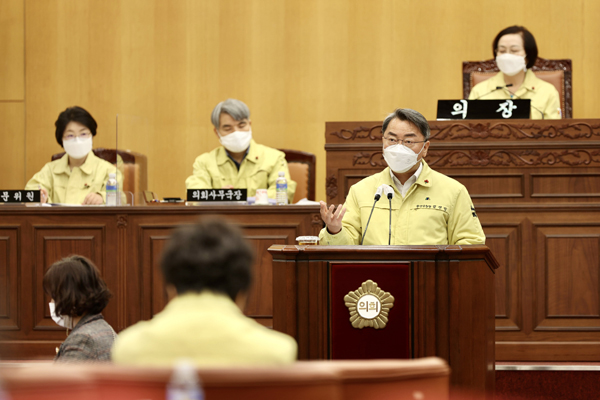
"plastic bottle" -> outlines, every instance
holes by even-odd
[[[114,173],[110,173],[109,178],[106,184],[106,205],[109,206],[116,206],[117,204],[117,187],[116,174]]]
[[[281,170],[278,175],[278,179],[276,181],[276,201],[277,205],[288,205],[287,188],[287,181],[285,177],[285,173]]]
[[[182,361],[176,364],[172,375],[166,389],[166,400],[204,400],[205,398],[196,369],[190,362]]]

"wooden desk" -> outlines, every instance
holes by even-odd
[[[55,261],[70,254],[81,254],[93,260],[101,271],[113,296],[104,312],[105,319],[118,331],[138,321],[149,319],[167,304],[162,277],[158,268],[161,252],[171,230],[179,224],[190,223],[203,216],[225,218],[238,224],[256,249],[255,276],[245,313],[266,326],[272,326],[273,305],[272,296],[272,259],[267,250],[272,244],[295,244],[296,236],[317,234],[322,225],[318,206],[218,206],[111,207],[0,207],[0,332],[2,336],[0,359],[53,358],[54,350],[65,338],[65,330],[57,326],[50,317],[48,307],[49,297],[43,293],[42,279],[47,268]]]
[[[431,145],[426,160],[432,168],[462,182],[468,189],[487,237],[486,245],[490,248],[501,266],[496,272],[495,287],[496,331],[496,360],[529,361],[597,361],[600,353],[600,120],[544,120],[474,121],[430,121]],[[325,131],[327,158],[326,186],[329,203],[343,203],[351,185],[387,167],[382,155],[381,122],[328,122]]]

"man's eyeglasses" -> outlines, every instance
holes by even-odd
[[[401,144],[407,147],[413,147],[417,144],[427,142],[425,141],[417,141],[411,138],[398,140],[400,139],[398,139],[393,137],[388,137],[390,138],[383,137],[383,138],[388,144],[392,145]]]

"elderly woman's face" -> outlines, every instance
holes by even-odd
[[[497,55],[506,54],[506,53],[525,57],[526,55],[524,48],[524,42],[522,36],[517,33],[515,34],[508,34],[501,37],[498,42],[497,49]]]

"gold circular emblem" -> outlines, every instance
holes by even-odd
[[[389,314],[389,309],[392,308],[395,300],[391,294],[380,289],[377,284],[371,280],[366,280],[357,290],[349,292],[344,298],[345,304],[348,308],[350,313],[350,321],[353,327],[359,329],[366,327],[371,327],[377,329],[383,329],[387,325]]]

